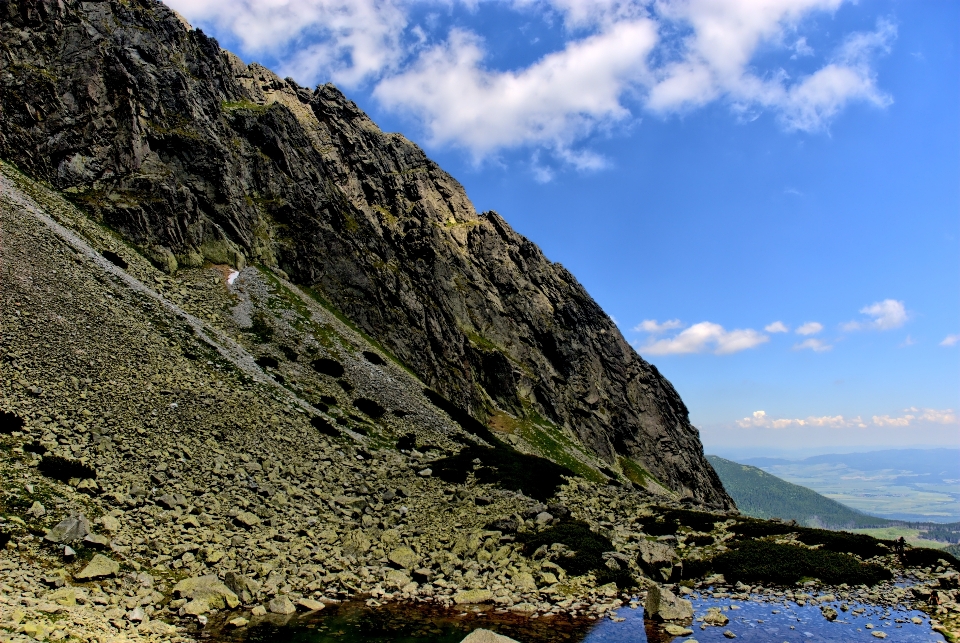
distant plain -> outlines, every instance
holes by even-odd
[[[868,514],[896,520],[947,522],[960,521],[960,449],[907,449],[857,453],[820,455],[797,460],[781,458],[757,457],[738,460],[793,483],[807,487],[841,503]]]

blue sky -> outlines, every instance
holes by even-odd
[[[572,272],[617,322],[627,339],[675,384],[710,451],[838,450],[960,443],[960,97],[960,3],[939,1],[743,0],[518,0],[458,2],[454,0],[174,0],[169,4],[248,62],[256,60],[305,85],[334,81],[385,130],[403,132],[461,181],[479,210],[494,209]]]

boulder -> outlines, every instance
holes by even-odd
[[[201,615],[213,609],[236,608],[240,603],[238,596],[214,575],[207,575],[182,580],[174,586],[173,593],[179,597],[191,600],[184,607],[185,612],[192,615]]]
[[[674,565],[679,563],[679,558],[674,548],[661,542],[643,540],[639,542],[637,562],[644,574],[658,582],[668,580],[673,572]]]
[[[821,606],[820,610],[823,616],[829,621],[833,621],[837,619],[838,615],[837,611],[831,607],[827,606]]]
[[[403,546],[395,549],[388,554],[388,560],[396,565],[408,570],[412,570],[418,565],[420,558],[410,547]]]
[[[723,614],[719,607],[710,607],[703,619],[703,622],[708,625],[715,626],[723,626],[729,623],[729,618]]]
[[[257,581],[237,572],[231,571],[225,574],[224,579],[224,584],[244,603],[250,603],[256,595],[261,586]]]
[[[91,532],[90,524],[86,517],[81,514],[77,514],[67,518],[48,531],[44,537],[47,541],[59,544],[68,544],[82,539]]]
[[[307,598],[302,598],[297,601],[296,606],[306,611],[311,612],[319,611],[325,608],[325,603]]]
[[[654,584],[648,589],[646,601],[644,607],[646,617],[661,621],[690,621],[694,615],[692,603],[688,600],[679,598],[667,589]]]
[[[296,608],[289,598],[286,596],[277,596],[268,602],[266,607],[270,613],[282,615],[289,615],[296,612]]]
[[[518,643],[516,640],[496,633],[486,629],[480,628],[467,635],[460,643]]]
[[[492,591],[485,589],[473,589],[471,590],[461,590],[456,592],[453,597],[454,602],[458,605],[465,604],[479,604],[489,602],[493,600],[494,596]]]
[[[75,575],[75,579],[83,581],[109,577],[116,575],[119,571],[120,567],[119,563],[101,554],[96,554],[93,558],[82,571]]]

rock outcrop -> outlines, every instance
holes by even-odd
[[[494,212],[477,214],[460,184],[402,135],[385,133],[331,84],[310,91],[255,64],[247,65],[161,4],[148,0],[82,3],[75,0],[1,0],[0,13],[0,156],[66,193],[94,219],[107,224],[168,272],[205,263],[267,266],[314,290],[448,399],[482,421],[494,416],[546,419],[637,482],[659,484],[680,496],[721,507],[734,506],[708,462],[682,400],[668,381],[635,353],[609,318],[570,273],[513,230]]]

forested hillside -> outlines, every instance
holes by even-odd
[[[752,466],[741,464],[710,454],[708,459],[720,477],[727,491],[734,499],[741,512],[753,517],[792,519],[804,525],[833,528],[861,528],[882,526],[893,522],[886,519],[870,516],[857,511],[805,487],[788,482]]]

